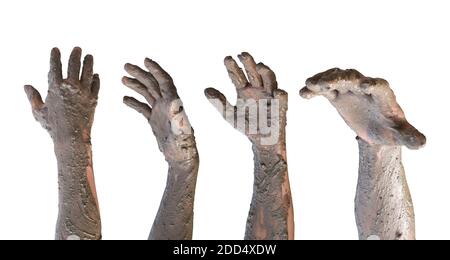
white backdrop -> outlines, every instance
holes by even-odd
[[[57,213],[57,172],[52,143],[48,135],[33,118],[23,88],[23,84],[32,84],[45,94],[50,49],[55,46],[61,49],[65,64],[72,47],[78,45],[96,58],[95,71],[101,74],[102,87],[92,136],[96,179],[102,217],[104,239],[147,239],[166,182],[167,166],[148,125],[143,117],[122,104],[122,95],[136,95],[121,84],[124,62],[142,64],[146,56],[156,60],[173,76],[196,134],[201,161],[196,197],[194,239],[242,239],[251,198],[253,177],[253,157],[249,141],[226,123],[204,97],[203,88],[215,87],[223,91],[231,101],[235,99],[235,91],[223,65],[223,57],[247,51],[276,71],[280,87],[290,93],[288,120],[288,161],[294,201],[297,239],[357,239],[353,203],[357,180],[358,152],[354,134],[325,99],[319,98],[307,101],[300,98],[297,93],[307,77],[332,67],[355,68],[369,76],[383,77],[389,80],[410,122],[427,135],[429,144],[420,151],[404,151],[404,162],[415,205],[418,239],[450,239],[450,174],[448,164],[450,127],[448,121],[450,87],[447,76],[450,72],[449,1],[308,1],[245,1],[239,0],[215,1],[25,1],[0,1],[0,71],[1,75],[0,182],[0,239],[53,239]]]

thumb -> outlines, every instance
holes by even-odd
[[[301,97],[305,98],[306,99],[310,99],[316,96],[317,96],[317,94],[309,89],[308,87],[303,87],[300,91],[299,93]]]
[[[227,100],[225,96],[219,91],[213,88],[208,88],[206,89],[205,90],[205,95],[208,99],[211,104],[215,107],[230,124],[234,125],[235,115],[235,107],[230,104]]]
[[[398,138],[402,144],[409,148],[414,150],[419,149],[425,146],[426,142],[426,138],[424,134],[423,134],[419,131],[413,126],[407,122],[406,122],[394,129],[397,131]]]
[[[30,103],[33,111],[39,111],[44,105],[44,103],[40,94],[34,87],[30,85],[27,85],[23,87]]]
[[[224,112],[225,110],[230,108],[233,107],[227,100],[225,96],[219,91],[216,89],[212,88],[209,88],[205,89],[205,95],[213,106],[220,112]]]

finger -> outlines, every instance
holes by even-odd
[[[54,87],[59,85],[63,82],[62,71],[61,56],[60,52],[58,48],[53,48],[51,52],[50,63],[50,70],[48,74],[48,82],[50,87]]]
[[[316,96],[317,96],[317,94],[309,89],[308,87],[305,87],[301,89],[299,93],[301,97],[305,98],[306,99],[310,99]]]
[[[152,110],[151,109],[148,105],[139,101],[132,97],[125,96],[123,99],[124,104],[125,104],[131,108],[142,114],[148,120],[150,120]]]
[[[229,103],[224,95],[219,91],[213,88],[209,88],[205,89],[205,95],[213,106],[221,113],[222,117],[234,127],[235,127],[236,109],[236,108]]]
[[[399,139],[400,143],[406,146],[410,149],[419,149],[426,145],[426,138],[424,134],[423,134],[413,126],[407,122],[405,122],[394,128],[396,132],[397,138]]]
[[[98,74],[94,74],[93,77],[91,85],[91,92],[92,96],[96,99],[98,99],[98,96],[100,88],[100,78]]]
[[[240,89],[245,88],[248,84],[247,78],[242,70],[231,56],[229,56],[225,58],[224,62],[228,72],[229,76],[231,79],[236,88],[236,89]]]
[[[157,81],[158,82],[161,94],[164,98],[172,99],[177,97],[177,91],[173,83],[173,80],[169,74],[163,69],[161,67],[158,63],[146,57],[145,61],[145,65],[149,71]]]
[[[40,94],[34,87],[30,85],[27,85],[23,87],[30,103],[33,111],[39,111],[44,105],[44,103]]]
[[[143,96],[151,106],[153,106],[155,102],[155,98],[151,95],[146,87],[138,81],[138,80],[127,77],[123,77],[122,79],[122,83],[126,86],[135,91],[139,94]]]
[[[277,82],[275,74],[270,68],[262,63],[258,63],[256,68],[258,73],[261,77],[265,91],[268,93],[272,93],[276,88],[277,90]]]
[[[280,89],[276,89],[275,91],[274,89],[274,98],[278,100],[279,101],[280,109],[287,111],[288,107],[288,93],[285,91]]]
[[[92,55],[87,55],[84,59],[83,63],[83,67],[81,77],[81,83],[82,85],[87,87],[91,86],[93,79],[93,72],[94,60]]]
[[[77,47],[75,47],[72,52],[69,59],[68,72],[68,79],[72,81],[79,81],[81,62],[81,56],[82,52],[81,48]]]
[[[249,53],[243,52],[242,54],[238,56],[245,69],[247,73],[247,75],[251,85],[256,88],[262,88],[263,86],[261,77],[258,73],[256,68],[256,64],[253,58]]]
[[[156,80],[149,72],[145,71],[139,67],[138,66],[127,63],[125,66],[125,70],[147,88],[151,95],[156,99],[160,98],[162,96],[161,95],[158,84]]]
[[[398,108],[395,110],[402,111],[397,102],[395,94],[391,88],[390,88],[389,84],[386,80],[377,78],[373,78],[365,77],[358,86],[360,91],[361,89],[363,93],[370,96],[383,107],[389,110],[392,110],[389,108],[393,107]],[[404,116],[403,112],[400,113]]]
[[[304,99],[309,99],[313,98],[317,96],[322,96],[326,98],[330,101],[335,101],[335,100],[339,95],[339,91],[336,89],[329,89],[331,88],[326,89],[325,87],[315,84],[309,84],[307,81],[307,86],[301,89],[299,93],[301,97],[306,98]]]

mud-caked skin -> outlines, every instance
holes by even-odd
[[[33,86],[25,85],[25,91],[31,104],[34,117],[49,133],[53,141],[58,164],[59,202],[59,212],[56,230],[56,239],[96,240],[101,238],[101,222],[94,180],[91,143],[91,132],[100,85],[99,75],[93,73],[93,58],[90,54],[85,57],[83,65],[81,67],[81,49],[77,47],[73,50],[69,61],[67,78],[63,80],[60,50],[56,48],[51,51],[50,70],[48,77],[48,93],[44,104],[38,91]]]
[[[126,64],[125,69],[131,77],[123,77],[122,81],[124,85],[135,91],[144,97],[147,103],[143,103],[132,97],[124,97],[124,103],[142,114],[149,123],[156,138],[160,149],[169,165],[167,185],[159,209],[149,236],[153,240],[192,240],[195,190],[199,165],[199,159],[193,130],[187,116],[172,79],[156,62],[147,58],[145,62],[146,71],[133,64]]]
[[[292,200],[288,175],[285,138],[286,117],[288,97],[285,91],[278,89],[275,73],[268,67],[261,63],[257,64],[249,53],[242,53],[239,57],[246,71],[247,77],[232,57],[225,57],[225,65],[229,75],[237,91],[238,100],[236,106],[232,106],[221,92],[212,88],[205,89],[205,94],[208,99],[219,111],[226,120],[235,128],[246,135],[253,144],[254,160],[255,165],[253,197],[248,218],[245,239],[256,240],[277,240],[294,238],[294,224]],[[261,124],[262,120],[270,125],[270,131],[264,131]],[[244,122],[243,126],[238,124]]]
[[[407,183],[401,158],[401,149],[403,145],[411,149],[418,149],[424,146],[427,138],[408,122],[403,111],[397,102],[395,95],[385,79],[367,77],[355,70],[342,70],[336,68],[320,73],[306,81],[306,86],[300,90],[300,95],[308,99],[317,96],[322,96],[326,97],[349,126],[357,135],[360,153],[359,177],[355,205],[356,220],[360,239],[415,239],[415,226],[413,205]]]
[[[306,86],[300,91],[300,95],[305,98],[311,98],[318,95],[326,97],[337,110],[346,122],[357,134],[361,138],[370,144],[385,145],[404,145],[411,149],[417,149],[422,147],[426,142],[425,136],[421,133],[406,120],[404,112],[398,104],[394,93],[385,79],[366,77],[357,71],[352,69],[348,70],[332,69],[316,75],[306,81]]]

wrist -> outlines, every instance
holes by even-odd
[[[72,178],[65,180],[64,184],[68,182],[86,182],[87,180],[86,175],[93,175],[92,149],[91,144],[89,139],[85,139],[80,136],[75,137],[69,137],[64,140],[59,140],[54,142],[54,150],[56,157],[58,165],[59,176],[72,176]]]
[[[254,141],[252,144],[252,148],[254,155],[259,157],[264,160],[270,160],[274,159],[279,156],[283,157],[286,161],[286,146],[284,138],[279,140],[275,143],[268,145],[263,145],[262,146],[260,142],[256,143]]]
[[[381,159],[387,155],[400,155],[401,153],[401,146],[397,145],[372,144],[359,137],[356,137],[358,144],[360,152],[360,155],[364,157],[369,156],[373,156],[376,160],[377,158]]]
[[[284,141],[276,145],[268,146],[253,145],[254,160],[255,166],[255,183],[270,183],[279,186],[277,183],[271,183],[275,180],[282,180],[283,176],[287,175],[287,162]]]
[[[359,147],[359,157],[360,165],[359,174],[363,176],[367,176],[371,179],[375,178],[381,174],[387,176],[395,177],[395,174],[388,174],[392,171],[396,171],[402,168],[402,153],[401,155],[402,147],[400,146],[392,146],[386,145],[370,144],[364,140],[358,137],[357,139]]]
[[[192,135],[181,135],[164,142],[159,141],[159,146],[165,157],[165,159],[171,167],[181,168],[185,168],[193,164],[198,164],[199,160],[198,150],[196,146],[195,137]]]
[[[74,128],[50,130],[50,134],[51,136],[56,147],[57,146],[61,146],[65,147],[72,146],[80,144],[90,144],[91,142],[91,128],[78,128],[72,127]]]
[[[63,141],[58,141],[54,142],[54,149],[56,156],[58,160],[76,159],[84,161],[84,160],[88,160],[91,154],[91,145],[90,141],[85,141],[80,138],[68,138]]]

